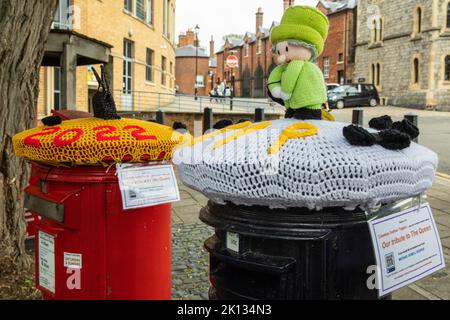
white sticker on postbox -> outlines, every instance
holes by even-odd
[[[239,244],[240,246],[239,239],[239,234],[230,232],[227,232],[226,235],[226,248],[237,253],[239,253]]]
[[[70,268],[73,269],[81,269],[82,267],[82,255],[73,253],[64,252],[64,267]]]
[[[418,206],[384,217],[369,222],[369,226],[372,238],[378,269],[377,273],[379,296],[384,296],[394,291],[423,278],[445,267],[444,257],[440,239],[433,215],[429,203],[425,203]]]
[[[53,293],[55,293],[55,238],[51,235],[39,230],[38,233],[38,258],[39,286],[44,288]]]
[[[141,208],[179,201],[180,197],[177,182],[172,165],[127,164],[117,164],[117,172],[122,198],[122,202],[124,210]]]

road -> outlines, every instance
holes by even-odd
[[[374,108],[367,107],[363,108],[364,112],[364,125],[367,126],[370,119],[374,117],[385,115],[390,115],[394,121],[401,120],[405,114],[412,113],[419,115],[419,128],[421,133],[419,137],[419,143],[420,143],[436,152],[439,156],[439,166],[438,171],[446,174],[450,174],[450,112],[440,112],[394,107],[379,106]],[[332,113],[335,117],[337,121],[346,122],[350,122],[352,118],[352,108],[347,108],[342,110],[332,110]]]

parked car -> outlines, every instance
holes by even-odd
[[[328,103],[331,108],[336,108],[341,109],[345,107],[365,106],[366,105],[373,107],[377,106],[379,104],[380,100],[378,92],[374,85],[370,84],[351,84],[338,87],[328,92]]]
[[[336,83],[327,83],[326,85],[327,89],[327,93],[328,92],[337,88],[340,87],[340,84]]]

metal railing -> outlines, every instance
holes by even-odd
[[[265,113],[273,113],[280,114],[284,113],[284,107],[272,102],[270,102],[266,99],[247,99],[223,97],[210,97],[200,96],[196,97],[187,95],[139,91],[132,91],[126,94],[121,90],[116,90],[113,92],[118,112],[154,112],[159,110],[167,112],[189,112],[202,113],[205,108],[211,108],[214,112],[233,113],[254,113],[257,108],[265,109]]]

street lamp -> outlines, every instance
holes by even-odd
[[[198,51],[199,43],[198,36],[200,28],[197,23],[195,29],[194,27],[196,38],[195,43],[196,51],[195,70],[195,86],[194,90],[195,100],[199,99],[198,98],[198,83],[197,79],[198,75]]]

